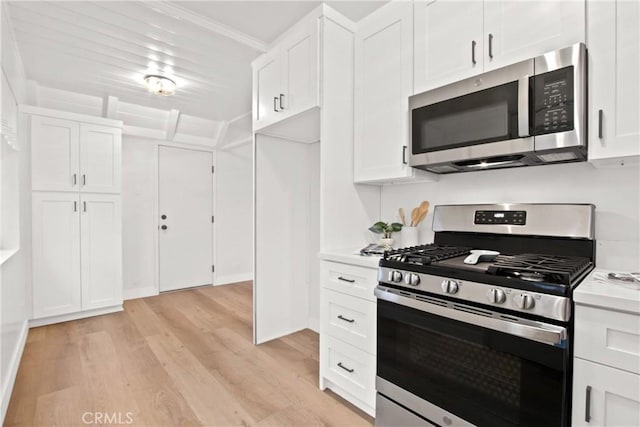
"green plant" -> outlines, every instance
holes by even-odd
[[[389,224],[381,221],[376,223],[368,229],[377,234],[382,234],[384,238],[390,238],[392,233],[401,231],[403,225],[399,223],[393,223]]]

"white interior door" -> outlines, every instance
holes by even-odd
[[[213,157],[211,152],[160,146],[159,153],[159,291],[165,291],[212,284],[213,244],[212,222],[213,208],[213,182],[212,173]]]

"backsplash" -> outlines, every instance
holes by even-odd
[[[640,270],[640,170],[636,165],[606,169],[597,169],[588,163],[566,164],[443,175],[438,182],[430,183],[386,186],[381,189],[381,220],[399,220],[398,208],[403,207],[406,211],[416,206],[424,199],[431,203],[430,213],[420,226],[420,243],[433,242],[432,222],[434,206],[442,204],[509,203],[590,203],[596,205],[596,231],[597,249],[596,266],[600,268],[634,271]]]

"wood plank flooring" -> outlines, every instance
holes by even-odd
[[[30,330],[5,422],[6,426],[64,426],[124,424],[142,426],[370,426],[374,420],[330,391],[322,392],[318,389],[318,335],[308,329],[256,347],[252,343],[252,292],[251,281],[238,284],[193,289],[125,302],[123,312],[42,327]]]

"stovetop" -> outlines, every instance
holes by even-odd
[[[431,244],[388,251],[380,262],[380,266],[450,278],[497,285],[517,289],[563,296],[569,296],[572,289],[594,268],[591,258],[558,255],[530,253],[498,255],[493,261],[467,264],[463,261],[471,251],[472,247]]]

